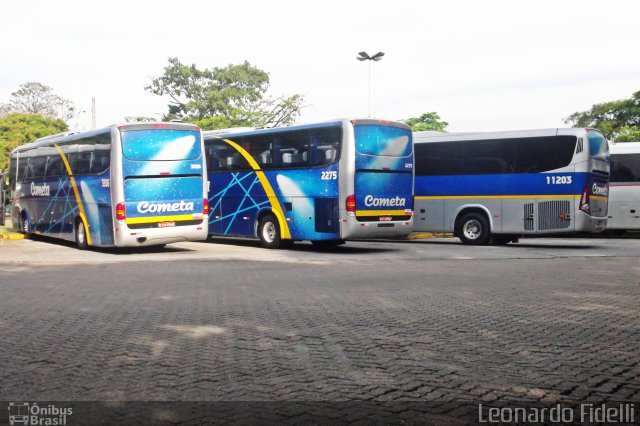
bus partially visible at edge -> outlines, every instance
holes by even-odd
[[[206,192],[205,160],[201,132],[197,126],[179,123],[129,123],[92,131],[48,136],[17,148],[10,155],[10,187],[13,204],[12,219],[15,228],[28,236],[32,233],[72,241],[81,249],[91,246],[102,247],[137,247],[206,239],[208,215]]]
[[[607,224],[607,229],[619,234],[629,231],[640,231],[640,142],[610,143],[611,165],[611,174],[609,200],[609,214]]]
[[[209,234],[215,236],[258,237],[264,247],[273,248],[290,245],[293,241],[310,240],[314,245],[329,246],[341,244],[347,240],[405,236],[411,232],[413,217],[413,150],[411,129],[403,123],[371,119],[344,120],[269,129],[203,133],[210,181],[209,203],[210,207]]]
[[[482,245],[490,243],[501,244],[518,241],[520,236],[534,236],[602,231],[606,227],[609,177],[609,151],[606,139],[597,130],[572,128],[484,133],[452,133],[418,132],[414,134],[416,162],[415,195],[415,231],[451,232],[466,244]]]

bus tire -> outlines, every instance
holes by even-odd
[[[485,245],[489,242],[491,235],[488,220],[484,214],[472,212],[473,213],[468,213],[463,216],[460,221],[460,227],[458,232],[458,236],[464,244],[471,245]]]
[[[76,247],[80,250],[87,250],[88,246],[86,231],[82,220],[78,218],[76,221],[75,230],[75,239]]]
[[[269,213],[263,216],[259,221],[257,233],[263,247],[271,249],[276,249],[282,247],[282,241],[280,235],[280,228],[277,220],[274,215]]]

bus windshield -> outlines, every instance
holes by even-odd
[[[596,131],[590,130],[588,132],[589,146],[589,150],[590,158],[602,160],[607,161],[609,160],[609,149],[608,144],[606,140],[602,134]]]
[[[355,125],[354,128],[356,148],[360,154],[379,156],[400,157],[409,157],[412,153],[411,134],[411,130],[396,127],[381,125]]]
[[[192,160],[199,158],[201,153],[199,133],[194,131],[167,129],[151,129],[147,130],[131,130],[122,132],[122,143],[124,156],[128,159],[136,161],[169,161]]]

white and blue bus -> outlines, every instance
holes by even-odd
[[[206,170],[201,131],[197,126],[179,123],[129,123],[92,131],[49,136],[16,148],[10,156],[10,187],[13,204],[12,221],[15,228],[28,236],[32,233],[74,241],[80,250],[89,246],[112,247],[162,245],[174,242],[206,239],[208,216]]]
[[[611,173],[609,199],[609,214],[607,224],[607,229],[617,233],[640,230],[640,142],[622,142],[610,144],[611,164]]]
[[[266,248],[276,248],[302,240],[309,240],[316,245],[327,246],[342,244],[345,240],[405,236],[411,232],[413,217],[413,150],[411,129],[403,123],[369,119],[337,121],[268,129],[204,132],[204,138],[210,182],[209,201],[210,209],[209,234],[215,236],[258,237]]]
[[[414,134],[416,165],[415,190],[416,231],[441,232],[453,233],[466,244],[504,244],[517,241],[520,236],[529,236],[603,231],[606,227],[609,174],[609,151],[606,139],[597,130],[572,128],[484,133],[456,133],[418,132]]]

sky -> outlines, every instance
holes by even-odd
[[[203,69],[248,62],[270,74],[270,96],[302,94],[306,100],[298,122],[313,122],[349,117],[373,117],[402,120],[435,110],[449,125],[448,131],[489,131],[565,127],[564,118],[577,111],[587,110],[595,103],[627,98],[640,89],[640,30],[640,0],[456,0],[434,1],[325,0],[312,2],[271,0],[217,1],[113,0],[100,2],[88,0],[9,0],[3,2],[0,32],[3,53],[0,65],[0,103],[4,103],[24,82],[37,81],[52,87],[55,93],[74,102],[81,113],[70,123],[73,130],[91,129],[91,99],[95,97],[97,127],[124,121],[125,116],[161,117],[167,111],[168,99],[148,93],[144,88],[153,77],[161,76],[170,56]],[[382,60],[371,64],[371,103],[369,107],[369,63],[355,60],[359,51],[386,53]]]

